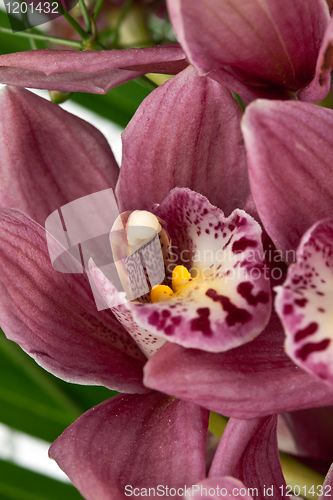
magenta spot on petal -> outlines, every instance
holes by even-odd
[[[165,329],[165,331],[164,329],[166,335],[172,335],[174,332],[175,327],[172,325],[168,325]]]
[[[256,295],[252,295],[251,292],[254,286],[251,282],[241,282],[237,287],[237,292],[247,301],[249,305],[255,306],[259,303],[263,303],[264,304],[268,303],[269,299],[268,294],[262,291],[258,292],[258,294]]]
[[[207,308],[199,308],[197,309],[198,317],[191,320],[191,327],[192,331],[200,331],[205,335],[207,336],[212,334],[209,317],[210,313],[210,309],[206,307]]]
[[[210,235],[208,234],[210,234],[210,230],[209,229],[205,229],[206,234]]]
[[[159,320],[159,313],[156,311],[155,311],[149,316],[148,321],[148,323],[153,326],[156,326]]]
[[[300,307],[305,307],[306,303],[307,305],[308,300],[305,298],[301,299],[297,299],[294,301],[296,305],[298,305]]]
[[[167,310],[163,310],[162,313],[162,317],[166,318],[170,317],[171,314],[170,311]]]
[[[290,304],[285,304],[283,310],[283,314],[286,315],[291,314],[293,311],[293,306]]]
[[[214,236],[216,240],[218,237],[218,233],[214,233],[216,234]]]
[[[251,247],[255,247],[257,246],[257,242],[253,240],[251,240],[245,237],[243,237],[238,240],[238,241],[233,242],[232,250],[234,253],[238,253],[244,251],[246,248]]]
[[[332,340],[327,338],[322,341],[318,343],[310,343],[305,345],[295,353],[296,357],[298,357],[304,361],[305,361],[308,356],[313,352],[322,351],[326,349],[329,345],[331,341]]]
[[[301,340],[305,338],[310,335],[314,334],[318,329],[318,324],[314,322],[312,322],[305,328],[296,332],[295,339],[296,342]]]
[[[210,288],[205,294],[215,302],[220,302],[221,305],[224,311],[228,313],[226,319],[226,321],[229,326],[233,326],[237,323],[245,323],[251,320],[252,317],[247,310],[238,308],[232,303],[228,297],[221,295],[217,294],[216,290]]]
[[[177,326],[181,323],[182,319],[182,317],[180,316],[176,316],[171,318],[171,322],[176,326]]]

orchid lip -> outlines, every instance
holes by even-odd
[[[119,228],[123,227],[122,240],[112,242],[114,257],[125,291],[121,301],[116,298],[121,296],[99,269],[91,269],[94,281],[104,299],[118,319],[135,339],[151,355],[158,350],[158,342],[175,342],[187,347],[197,348],[212,352],[221,352],[251,340],[261,333],[269,318],[271,309],[270,283],[265,274],[264,256],[261,241],[261,229],[257,222],[242,210],[236,210],[227,218],[203,196],[188,189],[175,188],[161,205],[154,207],[150,216],[156,229],[158,220],[162,231],[132,254],[128,249],[127,226],[132,212],[123,212],[114,226],[115,236],[111,230],[111,240],[117,236]],[[178,267],[179,275],[176,279],[173,274]],[[151,294],[153,288],[153,301]]]

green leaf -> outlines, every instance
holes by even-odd
[[[134,80],[123,84],[111,90],[105,95],[100,95],[80,93],[73,93],[71,99],[80,104],[95,112],[101,116],[110,120],[124,127],[126,126],[134,114],[137,108],[145,98],[149,95],[150,91]]]
[[[14,343],[7,340],[2,332],[0,332],[0,421],[13,428],[51,442],[59,436],[67,426],[85,411],[117,393],[102,387],[89,387],[70,384],[58,379],[41,368],[25,353]]]
[[[6,34],[0,32],[0,54],[4,54],[23,51],[29,50],[30,48],[29,40],[19,37],[14,34]],[[7,28],[11,28],[9,17],[6,12],[0,10],[0,25]],[[42,49],[46,47],[44,42],[37,41],[37,49]],[[34,31],[38,32],[37,30]]]
[[[70,484],[66,484],[24,469],[10,463],[0,460],[0,500],[82,500],[80,493]]]

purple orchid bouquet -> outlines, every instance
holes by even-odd
[[[0,82],[9,85],[0,91],[1,142],[0,323],[7,337],[20,345],[39,365],[63,380],[77,384],[102,385],[120,393],[83,414],[52,444],[49,452],[87,500],[123,500],[129,496],[220,497],[281,499],[292,495],[323,500],[332,496],[333,473],[326,473],[333,459],[333,163],[333,110],[314,105],[329,95],[333,62],[333,29],[329,3],[324,0],[167,0],[167,9],[178,43],[141,48],[94,50],[100,42],[96,29],[84,31],[82,51],[38,50],[0,55]],[[129,236],[135,227],[152,226],[163,244],[164,283],[129,301],[92,259],[87,272],[108,308],[98,311],[86,275],[58,273],[51,264],[44,225],[51,213],[80,198],[113,188],[129,248],[146,239],[137,232],[134,243]],[[143,101],[122,135],[123,151],[120,170],[104,137],[93,126],[23,88],[100,93],[148,73],[174,74]],[[282,471],[277,439],[277,414],[284,414],[301,460],[313,469],[306,468],[294,459],[290,464],[287,484]],[[212,459],[207,463],[207,433],[210,411],[229,418]],[[94,16],[82,2],[82,17],[94,22]]]

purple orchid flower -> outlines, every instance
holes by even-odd
[[[288,489],[281,469],[276,432],[277,415],[247,420],[230,419],[223,434],[206,477],[205,469],[205,425],[195,427],[194,423],[184,411],[184,402],[171,400],[163,401],[162,396],[150,394],[150,402],[159,408],[159,414],[147,409],[145,414],[132,414],[134,398],[143,402],[144,396],[118,396],[90,410],[76,420],[51,446],[50,455],[68,475],[87,500],[123,499],[129,496],[147,496],[149,491],[152,497],[154,491],[178,498],[217,498],[226,497],[264,500],[268,496],[277,500],[288,498]],[[313,485],[314,494],[319,494],[319,498],[331,497],[332,468],[327,475],[323,486]],[[183,436],[194,431],[190,448],[185,450],[181,448]],[[162,417],[171,416],[174,411],[179,419],[172,424]],[[192,466],[192,475],[186,475],[182,472],[187,464]],[[170,453],[174,440],[177,447],[176,453]],[[201,477],[194,483],[190,481],[195,477]],[[124,437],[123,428],[128,431]],[[144,440],[142,431],[144,425]]]
[[[324,98],[329,93],[332,66],[333,26],[325,0],[281,2],[277,3],[273,0],[267,0],[263,3],[252,0],[245,3],[235,0],[226,3],[216,0],[192,2],[188,0],[168,0],[168,6],[171,20],[181,45],[175,44],[143,49],[116,50],[96,52],[84,52],[41,50],[4,55],[0,56],[0,82],[11,85],[52,90],[103,93],[115,86],[149,72],[176,74],[188,64],[186,57],[201,75],[206,75],[231,89],[248,101],[258,97],[289,99],[295,95],[300,100],[316,102]]]
[[[331,276],[332,260],[332,240],[333,228],[331,219],[333,194],[333,185],[330,159],[333,155],[333,143],[327,131],[333,123],[333,111],[304,103],[259,101],[250,105],[245,114],[243,129],[247,152],[251,188],[258,211],[268,233],[287,261],[291,263],[285,283],[277,289],[276,310],[281,318],[287,335],[286,352],[299,366],[332,385],[332,336],[330,326],[332,282]]]
[[[188,59],[201,75],[207,75],[230,88],[247,100],[252,100],[256,97],[266,97],[288,99],[288,95],[297,95],[298,99],[316,102],[325,97],[329,91],[332,47],[331,45],[332,27],[327,3],[323,0],[306,2],[299,0],[278,3],[273,0],[258,1],[252,0],[245,2],[234,0],[223,2],[219,0],[201,0],[194,2],[190,0],[167,0],[169,14],[178,39]]]
[[[62,378],[76,382],[99,384],[125,392],[143,393],[147,391],[142,384],[142,368],[146,360],[140,349],[113,315],[98,313],[82,279],[54,273],[49,264],[43,229],[38,225],[56,208],[82,195],[114,186],[118,169],[105,142],[93,128],[37,97],[20,90],[2,90],[2,112],[9,125],[2,135],[4,153],[1,168],[7,180],[6,188],[1,194],[3,204],[26,212],[38,222],[34,222],[25,215],[10,211],[3,211],[2,224],[6,231],[2,237],[4,273],[1,278],[5,291],[2,300],[2,324],[8,337],[17,342],[44,367]],[[212,80],[197,77],[193,68],[189,69],[158,89],[144,102],[124,135],[124,159],[117,190],[120,209],[146,209],[162,201],[175,185],[192,188],[208,196],[212,193],[212,201],[229,215],[235,207],[244,205],[248,192],[247,174],[239,128],[240,113],[236,103],[225,89]],[[296,367],[283,352],[282,327],[273,315],[260,339],[225,353],[210,353],[202,351],[205,336],[195,327],[193,338],[182,341],[180,329],[175,341],[200,348],[190,350],[168,342],[146,364],[146,386],[223,413],[245,418],[277,412],[333,404],[333,391]],[[224,319],[223,350],[233,346],[229,334],[233,329],[242,338],[239,343],[250,340],[240,321],[234,329],[217,290],[209,297],[214,317],[214,329],[217,325],[215,313],[218,309]],[[260,308],[270,303],[253,297],[263,297],[252,282],[238,294],[243,306],[239,306],[229,297],[230,303],[250,314],[253,300]],[[184,208],[177,210],[176,194],[172,194],[156,210],[171,223],[175,221],[181,227]],[[221,214],[200,196],[181,190],[179,196],[205,204],[209,230],[210,216],[222,223]],[[207,313],[196,306],[188,320],[196,325],[207,320]],[[169,95],[181,107],[183,119],[174,121],[174,109],[168,105]],[[143,161],[145,177],[140,180],[137,175],[137,158]],[[24,241],[24,252],[18,252],[19,262],[11,260],[13,245],[22,250]],[[150,321],[138,314],[134,317],[141,329]],[[151,140],[150,155],[142,149],[146,136]],[[260,320],[263,330],[268,318],[263,307]],[[255,334],[251,325],[250,337],[261,332],[256,318]],[[168,136],[173,144],[173,157],[166,146]],[[31,192],[35,192],[41,178],[43,183],[31,203]],[[57,313],[51,316],[52,302],[57,300]],[[226,126],[229,133],[228,146],[221,147],[224,143]],[[216,236],[204,234],[209,246]],[[220,187],[216,190],[216,178],[224,179]],[[159,114],[159,127],[154,127],[154,118]],[[197,162],[193,161],[193,151],[198,151]],[[239,241],[244,235],[241,231],[234,241]],[[235,173],[235,167],[238,174],[236,183],[231,172]],[[191,225],[184,224],[183,236]],[[31,319],[30,310],[36,311],[36,317]],[[26,136],[24,143],[18,142],[22,135]],[[130,182],[134,184],[129,198]],[[190,216],[192,228],[197,226]],[[211,130],[216,134],[212,143]],[[15,168],[8,168],[14,160]],[[210,350],[222,349],[214,345]],[[189,92],[184,94],[184,84]],[[224,148],[230,153],[225,157]]]

